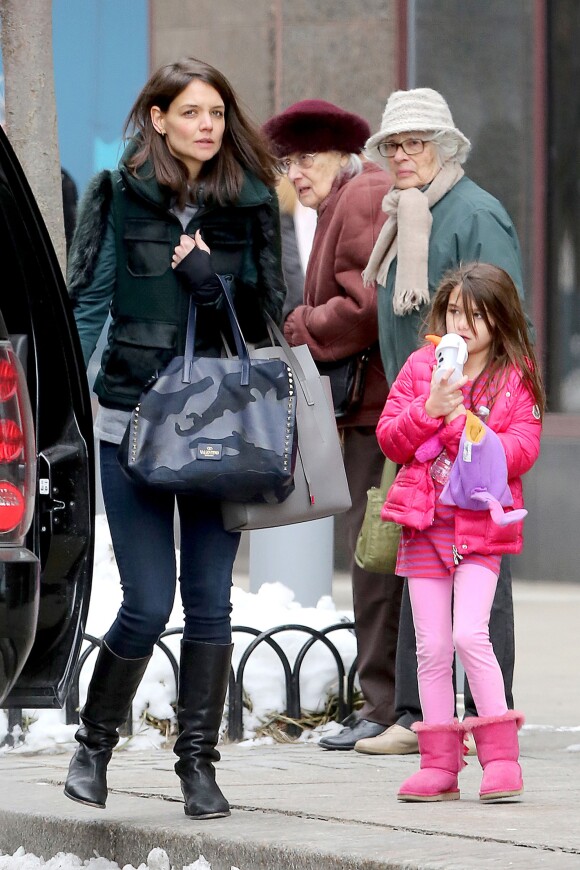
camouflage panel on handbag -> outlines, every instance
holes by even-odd
[[[221,279],[239,358],[197,357],[192,354],[195,344],[195,304],[190,302],[185,356],[176,357],[144,392],[132,416],[118,455],[122,467],[135,482],[165,491],[239,502],[281,502],[292,492],[297,449],[296,394],[292,369],[282,360],[251,359],[238,323],[227,283]]]
[[[145,394],[133,414],[120,451],[126,459],[125,469],[135,481],[160,489],[244,502],[279,502],[293,490],[293,472],[296,458],[295,395],[291,371],[282,360],[252,360],[248,385],[241,385],[241,363],[238,359],[195,357],[191,383],[182,383],[183,357],[173,360]]]

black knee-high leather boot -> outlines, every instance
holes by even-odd
[[[99,808],[104,808],[108,792],[107,788],[106,771],[114,748],[119,740],[118,728],[125,722],[130,712],[133,699],[145,672],[150,656],[137,659],[126,659],[116,656],[103,641],[100,649],[88,690],[86,702],[80,714],[82,724],[74,736],[80,744],[70,763],[64,790],[65,795],[73,800]]]
[[[233,644],[219,645],[193,641],[182,641],[177,709],[177,718],[179,734],[173,750],[179,758],[174,767],[181,781],[181,786],[185,802],[185,814],[192,819],[206,819],[230,816],[230,806],[216,783],[213,762],[219,761],[220,755],[216,748],[228,684]]]

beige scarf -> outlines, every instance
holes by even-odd
[[[431,208],[463,177],[464,172],[459,163],[454,161],[444,165],[424,193],[416,187],[403,190],[392,188],[383,199],[382,209],[389,216],[382,228],[371,254],[366,268],[362,274],[365,286],[375,282],[385,286],[390,263],[397,257],[396,277],[393,298],[393,308],[396,316],[403,316],[429,302],[428,271],[429,240],[432,222]]]

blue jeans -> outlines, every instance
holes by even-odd
[[[121,469],[117,459],[118,445],[100,441],[101,480],[105,507],[123,592],[123,600],[115,621],[105,636],[106,643],[116,655],[126,658],[140,658],[150,654],[157,640],[166,627],[173,607],[177,576],[174,518],[176,501],[180,520],[180,589],[184,615],[184,639],[216,644],[231,643],[230,596],[233,566],[241,534],[224,531],[219,503],[187,496],[176,496],[134,485]]]

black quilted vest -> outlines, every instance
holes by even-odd
[[[116,233],[117,274],[107,345],[93,389],[104,406],[115,408],[134,408],[145,384],[175,356],[183,353],[189,296],[181,287],[170,265],[173,251],[183,230],[179,220],[169,211],[170,199],[154,181],[137,179],[122,170],[111,173],[112,204]],[[258,284],[258,265],[261,247],[268,243],[262,231],[264,206],[268,207],[272,198],[270,192],[259,182],[255,182],[244,205],[244,190],[239,204],[228,206],[202,206],[188,225],[187,232],[192,235],[199,226],[211,252],[212,265],[217,273],[234,275],[234,299],[244,333],[250,342],[264,338],[265,330]],[[196,337],[196,352],[203,355],[219,355],[222,343],[219,331],[229,332],[221,307],[199,308]]]

